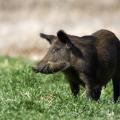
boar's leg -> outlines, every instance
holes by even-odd
[[[93,88],[88,88],[87,91],[87,97],[91,99],[91,100],[95,100],[96,101],[100,98],[101,92],[101,88],[97,88],[91,89]]]
[[[71,68],[68,69],[64,71],[65,75],[69,82],[72,94],[76,97],[78,94],[80,89],[79,88],[79,78],[75,71]]]
[[[74,70],[71,68],[68,69],[64,71],[64,72],[69,82],[72,94],[76,97],[78,94],[80,89],[79,86],[79,77],[75,71],[76,70]]]
[[[79,91],[79,86],[76,82],[70,81],[70,86],[72,94],[76,97],[78,95]]]
[[[119,74],[114,74],[116,75],[112,78],[113,86],[113,90],[114,98],[114,102],[116,102],[117,101],[119,96],[120,96],[120,74],[118,73]]]
[[[82,81],[84,81],[86,89],[87,89],[86,92],[87,97],[93,100],[97,101],[99,98],[101,94],[101,87],[100,86],[96,86],[95,80],[96,81],[94,77],[91,76],[93,75],[86,73],[88,74],[84,73],[81,73],[79,74]]]

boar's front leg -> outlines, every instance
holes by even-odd
[[[64,72],[69,82],[72,94],[73,94],[76,98],[78,94],[80,89],[79,86],[80,88],[79,83],[79,77],[75,71],[74,69],[70,68],[64,71]]]
[[[101,87],[100,86],[96,86],[95,82],[95,78],[89,75],[84,73],[80,73],[80,77],[82,81],[84,81],[86,89],[86,93],[87,97],[91,99],[92,100],[93,100],[97,101],[99,98],[101,94]]]
[[[87,97],[91,99],[92,100],[93,100],[97,101],[99,98],[101,94],[101,88],[93,88],[95,89],[91,88],[87,88],[86,94],[87,92]]]

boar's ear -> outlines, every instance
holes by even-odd
[[[44,38],[45,39],[51,44],[52,44],[53,40],[57,37],[53,35],[49,35],[42,33],[40,33],[40,37]]]
[[[62,30],[60,30],[59,32],[58,30],[57,36],[59,40],[63,43],[69,43],[70,41],[70,40],[67,34]]]

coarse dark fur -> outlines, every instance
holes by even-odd
[[[104,87],[112,78],[114,95],[114,99],[115,103],[117,101],[119,96],[120,96],[120,43],[118,39],[115,35],[115,34],[107,30],[100,30],[96,32],[91,35],[85,36],[80,37],[67,34],[63,31],[61,30],[57,32],[57,36],[51,35],[47,35],[42,33],[39,35],[43,38],[47,39],[51,45],[46,56],[32,69],[36,72],[39,72],[47,74],[56,72],[63,71],[67,77],[70,85],[71,90],[74,96],[77,96],[79,92],[80,86],[80,85],[85,86],[86,90],[86,93],[89,99],[98,100],[100,96],[103,85]]]

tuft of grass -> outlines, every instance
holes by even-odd
[[[71,94],[69,86],[62,73],[58,73],[53,75],[35,74],[37,73],[32,72],[31,67],[34,62],[32,61],[21,58],[15,58],[0,56],[0,120],[119,120],[120,118],[120,106],[119,102],[115,104],[113,103],[112,96],[112,87],[111,83],[108,84],[106,88],[102,91],[101,99],[97,102],[87,100],[85,96],[85,92],[83,88],[81,89],[81,93],[79,97],[76,99],[73,98]]]

